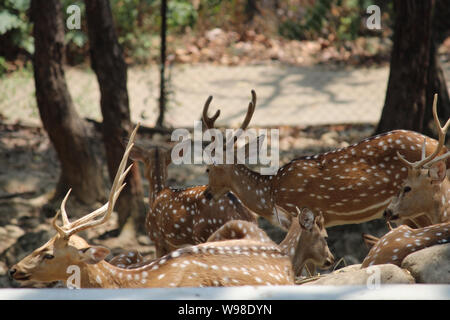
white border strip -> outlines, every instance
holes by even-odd
[[[418,300],[450,300],[450,285],[442,285],[417,284],[413,285],[382,285],[376,289],[369,289],[365,286],[279,286],[275,287],[265,286],[252,286],[216,288],[212,287],[204,288],[166,288],[144,289],[29,289],[0,289],[0,300],[7,300]]]

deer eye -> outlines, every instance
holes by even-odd
[[[411,191],[411,187],[407,186],[406,187],[405,186],[403,190],[404,192],[405,193],[406,193],[410,191]]]
[[[206,170],[206,173],[210,173],[208,172],[210,171],[208,167]]]
[[[42,257],[45,259],[49,259],[49,260],[54,258],[54,255],[50,254],[46,254]]]

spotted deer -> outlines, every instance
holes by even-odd
[[[74,221],[70,222],[65,208],[65,204],[70,193],[69,191],[63,200],[60,208],[52,221],[52,225],[57,232],[49,241],[12,267],[9,272],[16,281],[37,281],[48,282],[60,280],[68,282],[70,275],[67,270],[79,270],[79,285],[83,288],[96,288],[180,287],[258,285],[294,285],[292,266],[290,259],[283,255],[278,246],[251,240],[233,240],[202,244],[178,249],[167,255],[148,262],[145,261],[133,268],[121,268],[104,261],[109,252],[108,248],[90,245],[76,233],[89,228],[93,228],[107,222],[114,208],[115,203],[124,186],[123,182],[131,166],[125,170],[128,155],[131,150],[137,127],[132,133],[112,186],[107,203],[100,208]],[[62,226],[57,223],[59,215],[62,215]]]
[[[230,192],[215,200],[207,197],[205,193],[207,186],[197,186],[184,189],[172,189],[167,186],[168,167],[171,162],[171,147],[153,145],[148,148],[135,144],[130,155],[132,159],[141,161],[144,165],[144,173],[149,183],[149,210],[146,217],[145,226],[150,237],[155,244],[156,256],[159,257],[185,245],[204,243],[212,233],[229,220],[239,219],[256,223],[256,216],[241,204],[240,200]]]
[[[122,268],[133,268],[139,265],[143,262],[144,262],[144,258],[139,252],[135,250],[131,250],[123,253],[121,253],[115,256],[108,261],[109,264]]]
[[[442,128],[437,115],[436,104],[437,98],[436,94],[433,105],[433,114],[439,137],[439,142],[430,155],[426,157],[426,141],[423,142],[421,160],[414,162],[409,162],[399,152],[398,157],[405,165],[408,169],[408,174],[399,192],[386,209],[384,214],[387,219],[398,224],[402,224],[405,219],[413,220],[419,228],[424,226],[450,221],[450,182],[446,174],[447,168],[447,160],[450,156],[450,152],[438,156],[444,148],[445,139],[448,128],[450,125],[450,118]],[[416,218],[421,216],[421,221]]]
[[[432,154],[439,142],[416,132],[404,130],[395,130],[368,138],[347,147],[319,154],[301,157],[293,160],[280,168],[276,175],[263,175],[250,169],[242,164],[213,164],[208,166],[209,185],[208,190],[214,197],[218,197],[231,190],[252,211],[287,230],[297,207],[308,207],[316,213],[323,214],[325,227],[347,224],[360,223],[382,217],[385,209],[396,194],[408,175],[408,167],[396,152],[400,152],[411,161],[420,160],[422,142],[426,141],[425,153]],[[218,113],[210,119],[207,115],[211,97],[209,97],[203,109],[203,119],[208,129],[213,129]],[[252,100],[249,105],[244,124],[248,125],[256,106],[256,95],[252,90]],[[445,153],[446,148],[442,147],[438,154]]]
[[[310,263],[315,267],[322,269],[328,269],[334,264],[334,257],[330,251],[327,244],[327,233],[323,223],[323,217],[319,215],[315,216],[309,209],[303,207],[302,211],[298,210],[298,217],[293,219],[290,227],[285,237],[278,246],[283,254],[289,257],[293,265],[294,272],[296,276],[300,276],[306,263]],[[246,221],[234,220],[226,223],[208,238],[208,242],[230,239],[250,239],[257,240],[261,242],[273,243],[269,236],[261,229],[254,224]]]
[[[400,266],[405,257],[414,252],[437,244],[448,243],[450,240],[450,222],[446,222],[444,223],[436,224],[421,228],[414,229],[406,225],[402,225],[392,230],[382,237],[373,245],[361,266],[363,268],[378,264],[384,264],[391,263]]]

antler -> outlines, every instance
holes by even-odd
[[[425,139],[422,148],[422,159],[414,163],[407,161],[397,150],[397,154],[400,160],[408,166],[414,169],[422,167],[426,165],[429,167],[434,163],[450,156],[450,152],[443,155],[437,158],[436,157],[439,153],[444,145],[445,141],[446,133],[450,125],[450,119],[448,119],[446,123],[442,128],[437,114],[437,99],[438,95],[435,93],[433,104],[433,115],[438,132],[438,144],[434,152],[429,156],[425,158],[426,152],[426,143]]]
[[[203,110],[203,118],[202,116],[203,122],[204,124],[207,129],[213,129],[215,121],[216,121],[220,114],[220,109],[217,110],[213,117],[208,117],[207,115],[209,107],[210,104],[213,98],[212,96],[209,96],[205,103]]]
[[[252,88],[251,92],[252,98],[251,102],[249,102],[249,104],[246,116],[240,128],[241,130],[245,130],[248,126],[251,119],[255,110],[256,104],[256,94],[254,90]]]
[[[218,109],[214,115],[215,116],[209,117],[207,115],[210,104],[213,98],[212,96],[209,96],[205,103],[203,110],[202,116],[203,122],[205,125],[207,129],[213,129],[215,121],[216,121],[220,114],[220,109]],[[245,130],[247,128],[252,117],[256,106],[256,94],[254,90],[252,88],[251,92],[252,98],[251,102],[249,102],[249,104],[246,116],[241,126],[240,127],[241,130]]]
[[[62,201],[60,209],[56,214],[52,221],[54,227],[62,237],[67,238],[74,234],[83,230],[97,226],[106,222],[109,218],[114,208],[115,203],[122,190],[127,185],[123,181],[133,165],[130,165],[125,171],[125,169],[129,154],[134,144],[135,137],[140,124],[138,123],[132,133],[128,142],[111,188],[108,202],[100,208],[77,220],[71,223],[68,218],[65,208],[66,202],[71,191],[71,188]],[[57,218],[61,212],[63,224],[61,227],[56,224]],[[104,214],[101,218],[96,220],[96,218],[103,214]]]
[[[252,99],[249,103],[247,112],[244,120],[240,127],[236,132],[234,136],[233,134],[230,138],[227,138],[226,145],[226,147],[231,147],[236,143],[243,132],[248,126],[255,110],[256,106],[256,94],[254,90],[252,89],[251,91]]]

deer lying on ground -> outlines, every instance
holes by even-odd
[[[438,157],[445,148],[444,144],[447,131],[450,125],[450,118],[442,128],[437,115],[436,104],[437,98],[436,94],[433,105],[433,114],[435,122],[439,135],[439,142],[430,155],[426,157],[426,141],[423,142],[421,160],[414,162],[409,162],[399,153],[399,159],[405,164],[408,169],[408,175],[403,184],[398,194],[387,207],[384,214],[386,219],[401,225],[405,219],[414,219],[419,216],[423,218],[419,226],[423,227],[429,225],[450,221],[450,182],[446,174],[447,170],[447,161],[450,156],[450,151]]]
[[[450,222],[444,222],[446,223],[435,224],[422,228],[414,229],[406,225],[402,225],[392,230],[378,240],[372,247],[363,262],[361,267],[364,268],[372,265],[389,263],[401,266],[403,259],[410,254],[414,252],[437,244],[448,243],[450,240]]]
[[[210,235],[221,226],[228,221],[236,219],[244,220],[256,223],[256,216],[242,205],[241,201],[231,193],[227,193],[216,200],[209,198],[205,195],[206,186],[198,186],[178,190],[167,187],[168,167],[171,162],[171,149],[164,146],[152,146],[146,149],[135,144],[129,157],[143,162],[145,175],[149,183],[149,210],[147,214],[145,223],[147,231],[156,248],[156,256],[159,257],[183,246],[204,243]]]
[[[133,268],[139,265],[144,262],[144,258],[139,252],[135,250],[132,250],[127,252],[121,253],[115,256],[108,261],[109,264],[116,266],[120,268]]]
[[[131,166],[125,170],[128,155],[131,150],[137,129],[137,126],[131,136],[120,164],[110,192],[108,202],[100,208],[75,221],[70,222],[65,209],[65,204],[70,192],[65,197],[59,210],[51,222],[57,233],[49,241],[12,267],[9,272],[14,279],[20,281],[36,281],[49,282],[59,280],[67,282],[72,275],[68,271],[78,270],[79,286],[85,288],[99,287],[104,288],[172,287],[191,286],[226,286],[249,285],[281,285],[294,284],[292,265],[288,257],[284,256],[276,245],[249,240],[233,240],[202,244],[178,249],[167,255],[149,262],[144,262],[133,268],[120,268],[104,261],[110,250],[104,247],[89,245],[84,239],[76,235],[80,231],[98,226],[108,221],[118,197],[124,186],[123,182]],[[57,220],[61,214],[63,223],[60,227]]]
[[[382,217],[384,211],[408,175],[408,168],[397,153],[401,152],[403,156],[413,161],[420,159],[422,141],[426,141],[426,154],[431,154],[439,143],[435,140],[413,131],[395,130],[365,139],[350,146],[325,153],[301,157],[293,160],[279,169],[276,175],[262,175],[251,170],[243,164],[213,164],[208,166],[209,185],[208,191],[216,198],[231,190],[250,210],[287,230],[292,216],[296,214],[295,207],[308,207],[316,213],[323,214],[325,227],[364,222]],[[209,97],[203,109],[203,119],[208,129],[214,129],[214,123],[218,116],[218,111],[212,119],[207,116],[211,98]],[[256,104],[256,95],[252,90],[252,100],[249,105],[245,120],[241,128],[245,130],[254,112]],[[446,148],[442,147],[438,154],[445,153]],[[415,216],[414,220],[421,219]]]
[[[334,264],[334,257],[330,251],[327,244],[327,233],[323,223],[323,219],[320,215],[316,216],[307,208],[303,208],[302,211],[298,210],[298,217],[293,219],[290,227],[283,241],[278,245],[282,253],[290,258],[293,265],[293,268],[296,276],[300,276],[306,263],[309,263],[322,269],[328,269]],[[238,220],[234,220],[226,223],[209,237],[208,242],[231,239],[250,239],[262,242],[273,243],[266,233],[257,226],[250,222]]]
[[[408,174],[398,194],[384,211],[388,223],[392,221],[398,224],[402,224],[405,220],[410,219],[414,221],[417,216],[422,217],[420,229],[412,229],[407,225],[400,225],[375,242],[361,266],[366,267],[373,264],[392,263],[399,265],[407,255],[413,252],[433,245],[450,241],[450,220],[449,216],[450,184],[446,175],[446,161],[450,156],[450,151],[438,157],[444,146],[446,133],[450,124],[450,119],[442,128],[437,116],[436,95],[433,105],[434,120],[439,133],[439,142],[430,156],[426,156],[426,140],[422,147],[422,156],[420,160],[415,162],[408,162],[401,154],[397,154],[408,169]]]

